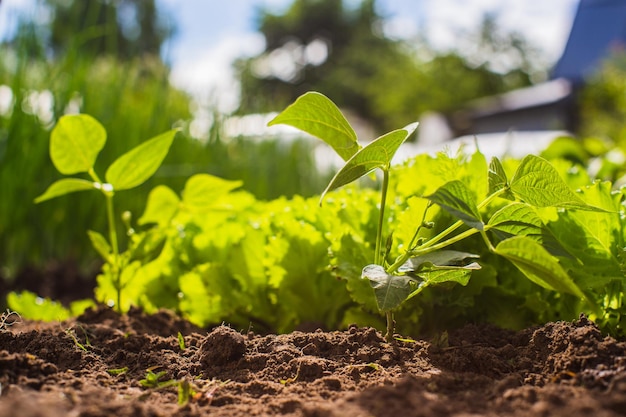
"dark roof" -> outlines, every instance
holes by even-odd
[[[564,52],[553,71],[552,78],[566,78],[576,83],[581,81],[599,66],[601,60],[607,57],[612,51],[626,48],[626,0],[581,0],[579,4],[569,37]]]

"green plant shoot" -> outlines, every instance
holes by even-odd
[[[88,235],[95,249],[103,258],[109,266],[117,296],[116,307],[121,313],[122,276],[125,266],[121,259],[116,226],[114,206],[114,196],[117,191],[132,189],[142,184],[156,172],[167,154],[177,132],[172,130],[157,136],[139,145],[116,159],[108,168],[103,181],[95,171],[94,166],[98,155],[106,143],[106,131],[98,121],[89,115],[81,114],[62,116],[52,131],[50,141],[50,156],[54,165],[59,172],[64,175],[87,174],[88,179],[80,178],[64,178],[56,181],[41,195],[34,200],[36,204],[50,199],[78,191],[99,190],[105,198],[108,224],[108,240],[98,232],[88,230]]]
[[[287,124],[320,138],[332,147],[346,162],[333,178],[321,195],[320,204],[327,193],[354,181],[378,168],[382,171],[381,199],[374,257],[374,263],[363,268],[361,277],[370,281],[379,310],[385,314],[387,321],[386,341],[392,341],[395,328],[393,311],[407,300],[417,295],[430,286],[451,282],[467,285],[472,271],[480,269],[476,254],[447,249],[451,245],[479,233],[490,251],[507,259],[534,283],[551,290],[572,294],[594,307],[589,298],[571,277],[552,253],[554,241],[548,238],[550,233],[537,214],[536,208],[552,207],[599,212],[606,211],[586,203],[571,190],[548,161],[536,156],[530,155],[523,159],[510,181],[501,163],[496,157],[491,160],[488,173],[489,189],[487,196],[479,203],[475,194],[464,182],[457,180],[447,182],[430,195],[420,196],[428,200],[422,221],[417,227],[409,245],[397,259],[388,262],[382,248],[385,207],[391,162],[397,150],[416,129],[417,123],[388,133],[364,146],[360,145],[354,131],[334,103],[322,94],[310,92],[300,97],[268,124]],[[434,226],[424,221],[427,211],[435,204],[458,220],[429,240],[419,239],[420,230]],[[495,201],[506,204],[485,220],[486,208]]]

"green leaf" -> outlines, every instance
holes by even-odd
[[[525,203],[513,202],[503,207],[491,216],[488,223],[489,229],[500,240],[504,240],[514,236],[526,236],[533,239],[539,243],[552,254],[556,256],[570,256],[543,222],[533,207]]]
[[[388,274],[383,267],[379,265],[372,264],[365,267],[362,272],[362,278],[369,280],[371,285],[374,290],[377,303],[379,309],[384,312],[390,311],[396,308],[406,300],[411,291],[411,285],[412,279],[405,276],[396,276]]]
[[[450,250],[441,250],[411,258],[397,270],[400,272],[418,272],[426,266],[445,267],[451,266],[456,267],[465,267],[464,264],[466,259],[479,258],[479,255],[465,252]]]
[[[466,225],[479,230],[483,230],[484,225],[481,219],[476,203],[475,195],[470,191],[464,183],[458,180],[453,180],[440,187],[432,194],[424,197],[437,204],[447,212],[463,221]]]
[[[191,210],[201,211],[215,206],[217,199],[242,185],[242,181],[235,181],[227,180],[207,174],[198,174],[189,178],[186,183],[183,192],[183,205]]]
[[[97,189],[96,184],[93,182],[87,180],[72,178],[67,178],[65,179],[58,180],[49,186],[45,192],[34,200],[35,203],[39,203],[53,198],[75,192],[89,190]]]
[[[177,132],[177,130],[171,130],[155,137],[137,146],[114,161],[107,171],[105,177],[107,182],[111,184],[115,190],[121,190],[130,189],[140,185],[153,175],[159,167],[167,154]]]
[[[450,266],[444,267],[438,267],[431,270],[420,273],[420,277],[423,278],[425,283],[430,286],[431,285],[441,284],[449,282],[454,282],[466,286],[468,283],[472,272],[476,270],[480,270],[481,268],[479,264],[474,262],[467,265],[459,267]]]
[[[69,175],[83,172],[87,172],[94,167],[96,158],[106,142],[106,132],[104,128],[97,120],[90,116],[85,114],[79,114],[77,115],[66,115],[61,117],[51,134],[50,145],[50,156],[54,165],[61,174]]]
[[[344,166],[332,179],[320,198],[320,202],[328,192],[350,183],[369,173],[377,168],[384,168],[390,165],[392,159],[398,149],[415,130],[417,127],[417,122],[403,129],[399,129],[388,133],[378,138],[356,153],[350,158]]]
[[[92,245],[101,256],[106,262],[110,262],[111,260],[110,256],[112,251],[110,246],[106,239],[99,233],[88,229],[87,233]]]
[[[552,165],[544,159],[533,155],[528,155],[523,159],[515,173],[510,186],[512,193],[521,200],[536,207],[565,207],[592,210],[601,210],[590,206],[583,202],[567,185]]]
[[[586,298],[580,289],[561,266],[556,258],[551,255],[537,242],[527,237],[521,236],[517,236],[500,242],[495,249],[495,253],[502,256],[510,261],[528,278],[535,283],[545,288],[560,292],[570,293],[582,298]]]
[[[178,211],[180,200],[176,193],[168,187],[163,185],[159,185],[151,190],[148,196],[145,210],[141,217],[137,220],[139,225],[143,225],[151,223],[155,223],[161,226],[165,226],[168,224]]]
[[[39,297],[34,293],[27,291],[23,291],[19,293],[14,292],[8,293],[7,300],[8,309],[18,312],[22,318],[40,321],[60,321],[65,320],[70,317],[70,312],[62,304],[46,298]]]
[[[133,234],[133,244],[129,247],[128,252],[130,261],[139,260],[142,264],[146,264],[158,256],[162,251],[164,247],[166,239],[166,235],[159,228],[154,228],[147,231]]]
[[[335,104],[325,96],[316,92],[308,92],[301,96],[281,113],[268,123],[268,126],[283,124],[292,126],[310,134],[324,141],[329,145],[346,161],[352,157],[361,147],[358,143],[356,134],[353,129]]]
[[[622,195],[612,191],[611,182],[597,182],[582,189],[580,195],[581,199],[590,205],[604,209],[604,212],[590,211],[570,210],[560,213],[558,217],[548,223],[548,227],[567,251],[577,259],[570,267],[571,274],[583,288],[597,288],[606,287],[612,280],[624,280],[624,273],[622,267],[622,221],[620,211]]]
[[[497,157],[493,157],[490,162],[488,171],[489,191],[488,191],[490,195],[503,189],[509,187],[509,184],[507,176],[503,166],[499,159]],[[502,196],[505,197],[510,193],[506,193]]]

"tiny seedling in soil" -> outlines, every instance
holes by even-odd
[[[190,382],[185,379],[175,380],[176,379],[164,380],[161,379],[168,373],[165,371],[153,372],[155,368],[149,368],[146,372],[145,378],[139,381],[140,385],[146,388],[155,389],[161,389],[176,386],[178,393],[178,405],[183,406],[190,402],[188,401],[196,395],[196,391]]]
[[[587,204],[572,191],[549,162],[537,156],[529,155],[522,160],[513,176],[509,179],[499,159],[494,157],[489,165],[489,191],[485,199],[477,203],[475,194],[464,182],[457,180],[447,182],[431,194],[420,196],[428,201],[421,221],[415,229],[412,239],[401,255],[390,261],[383,247],[386,220],[385,215],[392,160],[398,149],[416,131],[417,123],[385,134],[365,146],[360,145],[354,130],[334,103],[322,94],[310,92],[303,95],[272,120],[268,125],[283,124],[292,126],[319,138],[331,146],[345,162],[322,193],[320,203],[329,192],[353,182],[377,169],[382,170],[382,181],[378,225],[372,264],[364,266],[361,278],[369,280],[374,292],[379,310],[385,314],[387,322],[386,341],[392,342],[395,328],[393,313],[401,304],[419,294],[427,287],[450,282],[466,285],[472,272],[481,268],[476,254],[451,250],[447,247],[479,233],[488,250],[509,260],[530,280],[545,288],[571,294],[586,301],[593,309],[593,303],[562,267],[541,240],[546,231],[534,209],[552,207],[602,212],[603,210]],[[457,220],[431,239],[419,238],[422,229],[433,229],[434,223],[425,221],[428,210],[437,205]],[[502,207],[486,218],[486,208],[496,200]],[[487,231],[493,231],[500,239],[495,245]]]
[[[177,132],[172,130],[157,136],[139,145],[118,158],[108,168],[103,181],[95,171],[94,166],[98,155],[106,143],[107,136],[104,127],[90,115],[80,114],[62,116],[51,133],[50,146],[50,157],[57,170],[64,175],[86,174],[90,179],[78,178],[63,178],[51,184],[45,192],[34,200],[38,203],[77,191],[97,190],[101,192],[105,200],[108,223],[109,240],[99,233],[89,230],[88,234],[93,246],[106,262],[105,272],[110,275],[117,295],[116,304],[117,311],[122,312],[121,298],[124,285],[123,278],[125,268],[130,259],[121,256],[118,241],[114,207],[114,196],[116,192],[134,188],[144,183],[156,172],[167,154]],[[125,213],[124,222],[129,222],[129,214]]]

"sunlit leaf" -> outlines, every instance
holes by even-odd
[[[100,255],[106,262],[109,262],[112,250],[109,244],[105,238],[99,233],[88,229],[87,233],[92,245]]]
[[[23,318],[40,321],[60,321],[65,320],[70,317],[70,312],[60,303],[49,299],[40,297],[33,293],[28,291],[23,291],[19,293],[12,292],[7,295],[7,304],[9,309],[18,313]]]
[[[432,194],[424,197],[437,204],[447,212],[463,221],[467,225],[478,230],[482,230],[484,226],[477,208],[475,195],[467,188],[464,183],[458,180],[453,180],[440,187]]]
[[[490,162],[489,167],[488,173],[489,189],[489,194],[492,194],[505,188],[509,187],[509,182],[505,170],[500,161],[497,157],[493,157]],[[508,193],[504,193],[502,197],[507,197]]]
[[[161,226],[167,225],[178,211],[180,200],[176,193],[168,187],[163,185],[160,185],[152,189],[149,194],[144,213],[138,220],[138,224],[142,225],[150,223],[155,223]]]
[[[106,132],[103,126],[95,119],[89,115],[81,114],[76,115],[66,115],[61,117],[51,133],[50,144],[50,156],[53,163],[59,172],[66,175],[84,172],[88,172],[94,165],[97,157],[106,142]]]
[[[581,298],[586,298],[580,289],[561,266],[556,258],[546,251],[539,243],[525,236],[516,236],[499,243],[495,249],[496,253],[504,257],[510,261],[528,278],[532,281],[541,286],[548,289],[573,294]]]
[[[235,181],[227,180],[207,174],[198,174],[189,178],[186,183],[183,192],[183,203],[186,208],[193,210],[204,210],[215,205],[218,198],[241,186],[243,181]]]
[[[161,164],[167,154],[177,132],[177,130],[171,130],[155,137],[137,146],[123,155],[113,162],[106,172],[106,181],[112,185],[115,190],[123,190],[133,188],[142,184],[154,174]]]
[[[269,126],[280,124],[289,125],[308,133],[324,141],[334,149],[340,157],[346,161],[352,157],[361,147],[358,143],[356,134],[341,112],[333,102],[325,96],[316,92],[308,92],[301,96],[281,113],[268,123]]]
[[[45,192],[34,200],[35,203],[39,203],[56,197],[79,191],[93,190],[97,188],[93,182],[87,180],[72,178],[68,178],[64,179],[58,180],[49,186]]]
[[[515,196],[521,200],[536,207],[565,207],[592,210],[602,210],[593,207],[587,204],[576,195],[566,184],[552,165],[544,159],[533,155],[528,155],[522,160],[511,181],[510,189]]]
[[[403,129],[399,129],[388,133],[378,138],[359,151],[350,158],[343,167],[333,178],[320,198],[321,201],[328,192],[350,183],[373,171],[374,169],[388,167],[398,149],[415,130],[418,124],[415,123]]]

